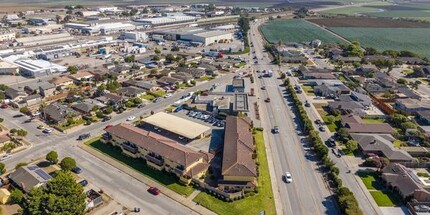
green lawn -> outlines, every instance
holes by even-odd
[[[396,198],[391,195],[393,193],[388,193],[381,191],[370,191],[370,193],[374,199],[378,206],[383,207],[392,207],[401,205],[399,199]]]
[[[72,124],[69,125],[59,126],[60,129],[63,130],[63,131],[71,128],[85,123],[85,120],[84,119],[81,119],[77,120]]]
[[[89,146],[118,161],[128,166],[141,173],[147,177],[161,184],[175,192],[176,192],[182,195],[188,196],[194,191],[193,187],[181,185],[178,178],[175,176],[170,175],[166,173],[150,168],[146,165],[144,160],[132,158],[123,154],[119,148],[115,147],[105,144],[100,141],[100,137],[96,137],[84,143]]]
[[[176,107],[171,105],[165,108],[166,113],[167,112],[173,112],[173,111]]]
[[[315,96],[314,91],[312,87],[313,86],[302,86],[302,88],[306,93],[308,96]]]
[[[214,79],[212,76],[204,76],[199,79],[203,81],[208,81]]]
[[[151,101],[155,99],[155,96],[148,94],[144,94],[146,95],[141,96],[141,98],[146,100]]]
[[[167,93],[164,91],[160,90],[158,91],[149,93],[152,95],[156,97],[162,97]]]
[[[395,148],[399,148],[403,146],[408,146],[407,143],[404,142],[399,140],[395,140],[394,139],[393,144]]]
[[[269,215],[276,214],[276,212],[273,198],[272,187],[269,173],[263,136],[263,132],[258,131],[255,135],[257,152],[258,159],[260,163],[259,167],[260,173],[258,179],[259,188],[258,189],[259,192],[254,196],[246,197],[243,199],[232,202],[225,202],[220,200],[213,196],[206,193],[202,192],[196,196],[193,200],[194,201],[218,214],[223,215],[253,214],[257,215],[260,211],[264,211],[265,215]]]
[[[359,170],[358,175],[361,179],[365,185],[367,189],[372,190],[378,190],[383,188],[383,187],[376,179],[376,173],[374,172],[368,172],[360,171]]]
[[[363,118],[362,120],[367,124],[377,124],[384,123],[384,120],[380,118]]]
[[[335,9],[327,10],[322,12],[322,13],[327,14],[333,14],[350,15],[367,13],[378,12],[379,10],[380,9],[369,7],[361,7],[351,6],[353,7],[348,7]]]

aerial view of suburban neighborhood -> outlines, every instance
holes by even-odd
[[[57,0],[0,0],[0,215],[291,215],[430,215],[430,0]]]

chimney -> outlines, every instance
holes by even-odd
[[[376,139],[374,139],[369,143],[372,144],[376,144]]]

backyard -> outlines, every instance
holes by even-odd
[[[384,123],[384,120],[380,118],[363,118],[362,120],[367,124],[375,124]]]
[[[194,190],[192,187],[181,185],[178,178],[175,176],[170,175],[148,167],[145,162],[145,161],[141,159],[137,159],[124,155],[120,148],[105,144],[100,141],[100,137],[96,137],[84,143],[87,145],[118,161],[141,173],[147,177],[161,184],[175,192],[176,192],[182,195],[189,196]]]
[[[341,122],[341,118],[339,114],[339,116],[334,116],[334,120],[331,122],[328,116],[330,116],[327,111],[327,107],[326,104],[314,104],[315,107],[317,111],[330,131],[333,132],[337,131],[340,127]]]
[[[378,177],[376,172],[359,171],[357,174],[361,179],[368,190],[374,199],[378,206],[383,207],[391,207],[398,206],[402,205],[402,201],[399,195],[385,188],[382,183]]]
[[[243,214],[245,210],[247,214],[258,214],[263,210],[265,215],[271,215],[276,213],[273,197],[272,188],[268,166],[263,136],[263,131],[256,131],[256,134],[254,135],[256,144],[258,161],[260,162],[259,168],[258,185],[259,183],[258,191],[255,195],[247,197],[243,199],[232,202],[226,202],[206,193],[202,192],[197,195],[193,200],[194,201],[218,214],[225,215],[232,215]]]
[[[271,21],[261,27],[261,30],[267,40],[272,43],[277,43],[280,39],[284,42],[295,42],[299,43],[304,42],[309,42],[313,40],[318,39],[325,43],[339,43],[344,41],[329,32],[319,27],[304,20],[298,19],[291,19],[289,20],[277,20]]]

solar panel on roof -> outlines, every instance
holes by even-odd
[[[29,166],[28,169],[32,171],[36,170],[37,169],[39,168],[36,166]]]
[[[39,169],[35,171],[37,174],[45,180],[53,179],[52,178],[52,177],[41,169]]]

